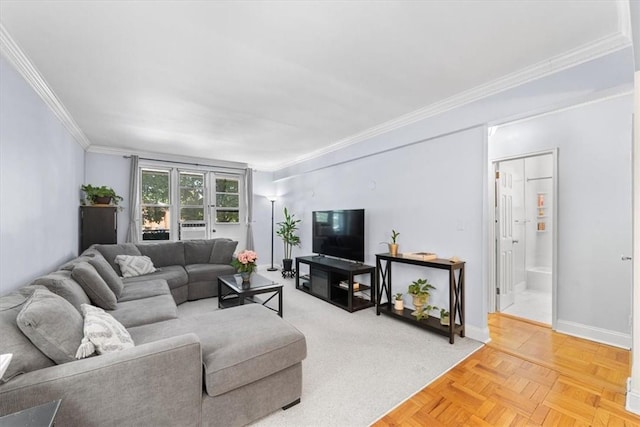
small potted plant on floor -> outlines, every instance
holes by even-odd
[[[413,299],[413,304],[417,312],[421,311],[423,306],[427,303],[430,295],[430,291],[436,288],[430,284],[427,279],[417,279],[409,285],[408,289],[408,293],[412,295]]]
[[[403,311],[404,307],[403,300],[403,294],[401,293],[397,293],[394,297],[394,309],[398,311]]]
[[[86,199],[93,205],[112,205],[117,206],[119,202],[123,200],[122,196],[117,195],[115,191],[111,188],[106,186],[95,187],[88,184],[81,187],[82,191],[84,191],[86,195]]]
[[[295,214],[290,214],[286,206],[284,209],[284,221],[278,223],[279,228],[275,233],[283,240],[284,248],[283,268],[282,273],[283,277],[293,277],[292,262],[292,250],[294,246],[300,246],[301,242],[299,236],[295,235],[298,229],[298,224],[302,221],[299,219],[294,219]]]

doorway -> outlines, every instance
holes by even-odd
[[[492,161],[495,180],[493,200],[495,208],[494,234],[495,250],[494,274],[495,280],[495,311],[501,312],[553,326],[555,320],[554,306],[555,236],[557,229],[556,214],[557,182],[556,152],[552,151],[502,159]]]

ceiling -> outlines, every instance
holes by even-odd
[[[628,22],[628,3],[619,1],[364,1],[15,1],[1,0],[0,7],[4,52],[17,51],[42,77],[79,140],[92,151],[156,153],[243,162],[269,171],[354,142],[411,120],[424,117],[528,79],[549,73],[550,65],[567,56],[578,62],[603,50],[619,48]]]

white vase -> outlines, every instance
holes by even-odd
[[[395,300],[394,303],[394,309],[398,311],[402,311],[404,308],[403,300]]]

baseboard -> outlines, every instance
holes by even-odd
[[[490,335],[488,326],[484,328],[480,328],[467,324],[465,326],[465,336],[467,337],[486,344],[491,341]]]
[[[625,408],[628,411],[636,414],[640,414],[640,392],[632,389],[631,382],[631,378],[628,378],[627,383],[626,403]]]
[[[521,292],[527,289],[527,285],[526,281],[522,281],[514,286],[514,290],[516,293]]]
[[[625,334],[618,332],[590,326],[569,321],[563,320],[557,320],[556,331],[562,333],[617,347],[623,348],[629,350],[632,346],[632,338],[630,334]]]

